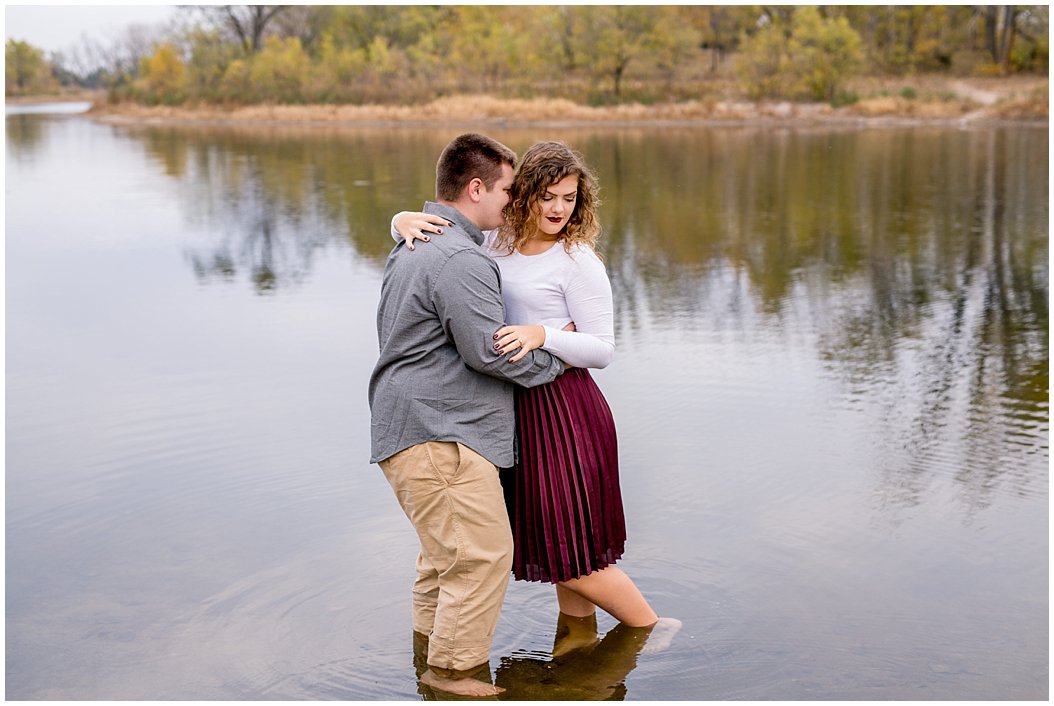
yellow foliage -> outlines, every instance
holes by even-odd
[[[220,82],[220,94],[223,99],[231,101],[239,101],[252,100],[252,82],[250,72],[250,67],[247,61],[240,59],[234,59],[228,66]]]
[[[859,36],[844,17],[823,19],[814,6],[802,6],[795,10],[789,50],[791,63],[801,87],[817,100],[832,100],[838,87],[860,67],[863,56],[862,43]]]
[[[1005,75],[1006,71],[1002,65],[994,63],[986,62],[975,65],[974,72],[977,76],[989,77],[993,77]]]
[[[789,38],[782,26],[770,24],[751,37],[744,39],[738,64],[740,76],[751,97],[779,96],[796,97],[804,95],[821,100],[832,100],[838,87],[861,66],[863,56],[862,41],[845,17],[823,18],[813,5],[795,8],[792,20],[792,31]]]
[[[447,95],[485,93],[506,97],[556,96],[587,104],[680,101],[706,98],[761,98],[822,99],[838,105],[867,94],[843,88],[867,61],[884,75],[936,70],[964,75],[976,64],[985,38],[967,23],[974,9],[950,6],[614,6],[593,5],[543,6],[438,5],[433,6],[336,5],[306,7],[289,20],[269,25],[257,53],[249,52],[218,23],[182,34],[181,54],[171,45],[160,45],[141,64],[141,77],[124,93],[145,102],[294,103],[424,103]],[[1045,72],[1047,63],[1046,12],[1023,10],[1018,17],[1031,19],[1029,42],[1022,27],[1009,69]],[[9,41],[8,86],[11,91],[13,62]]]
[[[740,54],[736,61],[737,71],[747,93],[752,98],[774,97],[783,95],[785,91],[787,66],[789,61],[787,43],[781,28],[768,25],[752,37],[744,38]]]
[[[149,102],[173,104],[182,102],[185,98],[187,74],[186,68],[175,47],[166,43],[157,47],[153,55],[140,59],[140,84]]]
[[[269,37],[262,50],[251,59],[250,76],[253,92],[261,98],[267,98],[281,102],[300,102],[304,100],[303,89],[309,80],[310,72],[310,58],[303,49],[298,38]]]
[[[361,81],[368,63],[366,52],[361,48],[338,47],[329,35],[323,38],[316,63],[312,67],[310,85],[310,95],[325,101],[345,101],[355,98],[355,84]]]
[[[5,95],[26,95],[48,93],[57,90],[58,86],[51,74],[51,68],[45,59],[43,51],[25,42],[16,40],[8,40],[5,49]]]

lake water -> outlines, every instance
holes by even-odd
[[[521,154],[535,139],[566,139],[594,164],[602,186],[603,252],[616,294],[617,361],[595,375],[616,414],[629,538],[623,566],[662,615],[679,616],[685,627],[666,652],[644,655],[601,614],[601,645],[581,659],[551,660],[557,611],[550,587],[512,582],[495,640],[491,667],[511,699],[1046,699],[1048,695],[1048,131],[1041,128],[491,130]],[[213,128],[104,125],[78,114],[9,114],[6,123],[6,687],[11,699],[422,699],[415,673],[409,597],[417,541],[378,468],[370,465],[366,384],[376,356],[375,311],[392,213],[430,199],[436,155],[458,129]]]

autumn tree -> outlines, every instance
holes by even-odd
[[[578,40],[588,64],[597,78],[611,79],[612,93],[617,101],[622,95],[623,81],[631,62],[654,61],[661,56],[678,56],[697,42],[697,36],[691,29],[678,22],[670,7],[656,6],[597,6],[575,7],[581,19]]]
[[[223,5],[221,6],[196,6],[196,10],[202,13],[208,22],[215,27],[221,28],[237,39],[245,54],[250,55],[255,54],[262,48],[266,30],[278,14],[286,10],[286,5]]]
[[[55,90],[57,85],[51,75],[51,70],[42,50],[24,41],[11,39],[6,42],[5,51],[5,95],[22,95],[34,93],[44,93]]]
[[[460,88],[468,92],[496,91],[525,76],[542,77],[547,73],[546,67],[538,64],[535,53],[538,45],[535,23],[538,15],[536,8],[525,6],[498,7],[474,5],[449,7],[438,32],[444,37],[440,40],[445,48],[442,57],[449,71],[459,78]],[[548,67],[556,68],[556,61],[545,61]]]
[[[559,58],[558,67],[563,70],[573,71],[578,68],[581,61],[581,51],[576,40],[578,33],[575,26],[581,19],[581,15],[571,6],[562,5],[549,7],[543,19],[543,25],[546,31],[544,35],[550,40],[552,46],[556,48],[556,54]]]
[[[415,46],[425,44],[436,48],[436,37],[443,33],[444,18],[456,12],[457,8],[452,6],[388,6],[366,5],[341,5],[330,7],[327,22],[322,34],[330,39],[334,46],[340,48],[366,49],[379,37],[393,50],[409,53]]]
[[[845,9],[845,16],[860,35],[873,67],[884,72],[902,74],[922,70],[939,70],[948,68],[956,46],[965,40],[964,29],[968,25],[972,12],[970,8],[927,5],[917,6],[892,5],[879,7],[865,6],[853,6]]]
[[[776,97],[784,94],[790,60],[789,53],[788,39],[782,26],[767,21],[758,30],[751,34],[744,34],[740,41],[740,51],[736,61],[736,70],[743,87],[751,98]]]
[[[225,95],[223,87],[224,77],[232,62],[238,59],[241,54],[241,48],[225,40],[219,30],[196,27],[186,35],[186,46],[187,90],[191,96],[208,101],[230,100],[231,96]]]
[[[1017,39],[1011,52],[1010,60],[1012,69],[1018,71],[1033,71],[1046,75],[1049,70],[1049,7],[1044,6],[1028,6],[1020,9],[1016,19],[1016,33]]]
[[[1004,73],[1010,70],[1010,58],[1016,34],[1016,20],[1018,12],[1017,6],[984,6],[983,11],[985,43],[994,63]]]
[[[332,18],[336,6],[326,5],[321,6],[303,5],[295,5],[287,7],[273,18],[272,25],[279,36],[286,37],[296,37],[300,42],[303,48],[310,53],[314,52],[319,45]]]
[[[790,65],[799,83],[814,99],[831,101],[846,78],[860,69],[863,57],[862,43],[859,36],[844,17],[823,18],[814,6],[802,6],[795,9],[789,46]]]
[[[691,5],[677,8],[686,24],[690,24],[698,34],[701,48],[709,54],[710,63],[709,70],[714,73],[737,46],[743,34],[754,27],[763,12],[758,6],[723,5]]]
[[[729,72],[741,79],[738,88],[753,97],[835,99],[849,77],[863,69],[891,75],[940,70],[981,71],[1047,71],[1049,47],[1046,6],[752,6],[572,5],[566,6],[422,5],[232,6],[192,6],[164,33],[133,25],[106,46],[84,43],[83,49],[50,58],[50,74],[85,85],[107,85],[113,96],[167,101],[180,94],[191,100],[240,103],[262,101],[289,102],[412,103],[458,93],[561,97],[579,101],[650,101],[726,91]],[[8,93],[28,80],[8,43]],[[725,58],[729,56],[735,72],[726,71]],[[177,80],[176,57],[184,70]],[[169,44],[172,56],[158,50]]]
[[[818,100],[832,100],[844,80],[860,68],[863,57],[862,41],[845,17],[823,17],[815,6],[801,6],[793,9],[793,15],[776,14],[753,35],[744,38],[739,63],[739,74],[749,94],[755,97],[794,97],[805,95]]]
[[[171,43],[165,43],[158,46],[152,55],[141,60],[137,86],[148,103],[180,104],[186,99],[187,73],[186,68],[176,48]]]

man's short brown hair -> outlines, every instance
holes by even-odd
[[[442,201],[457,201],[464,189],[473,178],[480,178],[488,191],[492,189],[496,181],[501,177],[503,163],[515,168],[517,156],[510,148],[488,137],[473,133],[466,133],[459,136],[449,143],[440,155],[436,168],[436,199]]]

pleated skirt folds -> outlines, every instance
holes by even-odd
[[[587,370],[573,367],[549,384],[516,390],[517,462],[514,468],[502,470],[502,481],[515,543],[513,570],[515,579],[555,583],[577,578],[615,563],[624,553],[626,529],[618,475],[617,441],[614,422],[609,406]]]

